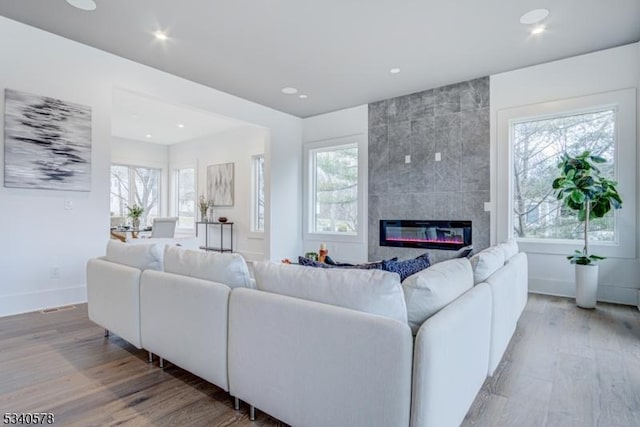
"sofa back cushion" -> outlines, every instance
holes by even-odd
[[[407,312],[403,294],[398,275],[393,273],[375,269],[368,270],[354,269],[330,269],[314,268],[292,265],[263,262],[255,264],[255,276],[258,290],[260,290],[323,303],[387,317],[406,323],[407,319]]]
[[[486,249],[471,257],[470,260],[474,276],[474,284],[486,281],[489,277],[505,264],[505,257],[504,250],[499,246],[494,246]]]
[[[516,240],[512,238],[504,242],[499,244],[498,246],[503,250],[505,258],[505,263],[518,253],[519,253],[519,248]]]
[[[109,240],[107,246],[105,259],[112,262],[143,270],[149,269],[161,271],[163,266],[162,257],[162,250],[161,246],[154,244],[140,244],[132,245],[115,240]]]
[[[241,255],[233,253],[220,253],[190,250],[175,246],[166,246],[164,257],[164,270],[170,273],[202,279],[224,284],[232,288],[237,287],[253,287],[248,268],[244,259]]]
[[[407,278],[402,284],[407,308],[408,322],[414,334],[416,334],[421,325],[429,318],[461,295],[473,287],[473,272],[469,260],[465,258],[457,258],[435,264],[428,268]]]

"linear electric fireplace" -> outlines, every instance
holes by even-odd
[[[456,250],[472,244],[471,221],[443,221],[399,220],[380,220],[380,246],[441,249],[448,250]]]

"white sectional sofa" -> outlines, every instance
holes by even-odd
[[[222,262],[213,255],[169,247],[165,248],[164,271],[144,270],[136,273],[117,263],[100,259],[88,262],[89,311],[91,319],[136,345],[157,354],[215,384],[251,405],[251,415],[256,407],[293,426],[459,426],[487,376],[492,374],[503,356],[527,300],[527,259],[512,242],[485,250],[471,259],[458,259],[438,263],[400,283],[397,274],[373,270],[339,270],[259,263],[255,267],[256,282],[247,281],[241,258]],[[116,282],[134,283],[138,276],[140,285],[136,297],[134,285],[125,291],[104,289]],[[122,323],[135,323],[135,305],[139,303],[139,328],[125,328]],[[129,314],[124,318],[120,316],[124,301]],[[111,308],[113,315],[109,316],[106,305],[122,300]]]
[[[164,358],[228,391],[227,363],[228,303],[232,288],[238,286],[255,287],[243,258],[237,254],[218,254],[183,249],[169,242],[130,245],[110,240],[107,249],[107,255],[101,259],[90,260],[87,267],[88,306],[90,319],[139,348],[143,348],[159,357],[161,366]]]

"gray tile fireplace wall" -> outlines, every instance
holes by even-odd
[[[379,219],[437,220],[471,220],[473,245],[476,251],[489,246],[489,213],[484,211],[484,203],[489,201],[490,172],[489,77],[477,79],[369,104],[369,138],[368,255],[370,260],[393,257],[408,258],[424,253],[424,249],[385,247],[379,246]],[[452,257],[455,252],[429,249],[435,262]],[[440,153],[441,161],[436,161],[436,153]],[[410,163],[405,163],[405,156],[410,156]]]

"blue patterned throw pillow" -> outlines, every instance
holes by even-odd
[[[386,271],[397,273],[400,275],[401,282],[411,275],[423,270],[427,268],[431,265],[429,253],[425,253],[413,259],[401,261],[396,261],[386,260],[382,261],[382,269]]]

